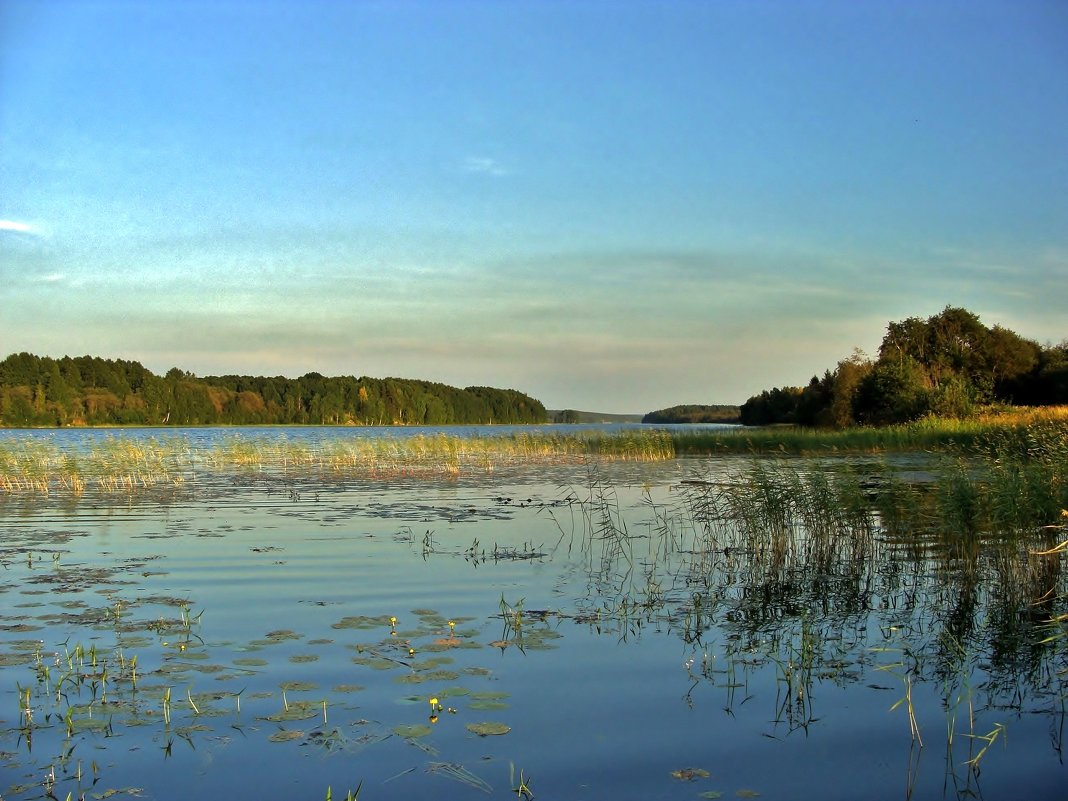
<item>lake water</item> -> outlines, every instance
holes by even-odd
[[[1065,646],[1043,642],[1049,614],[1063,612],[1061,559],[1028,555],[1043,543],[979,541],[960,549],[919,530],[911,537],[878,525],[867,535],[771,554],[740,548],[728,537],[710,547],[699,505],[704,488],[732,481],[752,463],[746,456],[645,463],[602,461],[505,465],[446,477],[368,477],[237,472],[203,473],[179,488],[122,495],[0,499],[0,794],[5,799],[87,797],[320,799],[362,786],[360,799],[517,797],[521,774],[538,799],[1064,798],[1067,775],[1063,762]],[[199,449],[226,435],[315,438],[381,435],[381,430],[305,429],[177,431]],[[888,473],[920,476],[916,459],[853,459],[847,466],[878,482]],[[100,431],[32,433],[82,444]],[[833,474],[844,461],[794,463]]]

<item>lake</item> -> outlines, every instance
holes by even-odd
[[[412,429],[271,429],[3,432],[0,441],[31,437],[77,451],[109,437],[179,438],[193,457],[183,481],[116,492],[0,493],[0,793],[4,799],[82,797],[323,799],[359,789],[360,799],[528,797],[564,799],[843,798],[1064,798],[1065,644],[1050,637],[1049,617],[1066,611],[1062,556],[1035,556],[1054,535],[947,537],[880,504],[879,493],[892,483],[924,497],[940,466],[925,455],[777,460],[740,456],[638,461],[584,458],[486,460],[446,473],[394,470],[375,473],[197,463],[195,456],[235,437],[319,444],[354,438],[435,434]],[[825,480],[857,487],[857,506],[847,515],[812,507],[800,517],[777,518],[770,499],[732,506],[735,488],[748,481],[753,492],[808,491]],[[484,437],[487,430],[473,427],[448,435]]]

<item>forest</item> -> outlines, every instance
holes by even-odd
[[[741,420],[745,425],[791,424],[815,427],[844,428],[855,425],[885,425],[908,422],[927,416],[966,418],[981,408],[996,404],[1035,406],[1068,404],[1068,340],[1058,345],[1043,346],[1000,326],[986,327],[977,315],[965,309],[947,306],[943,311],[926,319],[915,317],[889,323],[875,360],[857,351],[820,376],[813,376],[806,387],[774,387],[748,399],[741,408]]]
[[[692,405],[679,405],[650,412],[644,415],[640,422],[650,424],[717,423],[726,424],[740,422],[740,407],[730,405]]]
[[[299,378],[236,376],[199,377],[175,367],[158,377],[138,362],[89,356],[53,358],[18,352],[0,361],[0,425],[8,427],[114,425],[354,424],[359,425],[418,424],[497,424],[546,422],[547,414],[541,402],[516,390],[474,386],[461,389],[434,382],[398,378],[328,377],[312,372]]]

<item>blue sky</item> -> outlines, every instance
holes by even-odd
[[[1063,1],[689,2],[80,2],[4,0],[0,16],[0,351],[134,358],[160,374],[173,365],[198,373],[389,375],[521,389],[552,407],[638,413],[678,403],[736,403],[772,385],[802,384],[858,347],[874,352],[888,322],[960,305],[1042,343],[1068,338],[1068,9]]]

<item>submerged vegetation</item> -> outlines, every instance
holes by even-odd
[[[461,389],[438,383],[401,378],[327,377],[311,372],[299,378],[240,376],[199,377],[175,367],[159,377],[137,362],[84,356],[57,359],[18,352],[0,361],[0,425],[10,427],[86,425],[169,425],[322,424],[342,425],[544,423],[548,415],[542,403],[516,390],[474,386]]]

